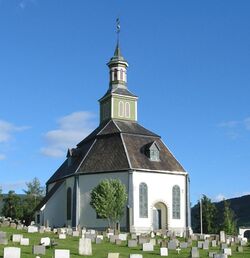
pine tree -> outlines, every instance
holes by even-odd
[[[3,203],[2,214],[6,217],[10,217],[13,219],[21,219],[23,215],[23,209],[22,202],[20,198],[15,192],[15,191],[10,190],[12,191],[9,191],[7,196],[3,198]]]
[[[230,207],[230,203],[228,201],[224,200],[224,210],[223,215],[224,217],[222,229],[226,232],[226,234],[232,235],[236,234],[237,231],[236,226],[235,216],[233,211]]]

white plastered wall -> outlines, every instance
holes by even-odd
[[[66,186],[65,182],[64,182],[48,201],[45,205],[43,212],[44,223],[47,224],[52,227],[61,227],[65,225],[66,217]]]
[[[128,192],[128,172],[114,172],[112,173],[106,173],[81,175],[79,176],[80,208],[80,224],[89,228],[105,228],[109,225],[108,224],[107,220],[101,219],[97,219],[95,210],[91,207],[90,202],[90,193],[92,189],[96,186],[104,179],[120,179],[122,183],[126,186]],[[120,226],[122,227],[126,227],[126,210],[124,214],[124,215],[120,222]]]
[[[167,207],[167,217],[168,229],[177,232],[184,232],[186,228],[186,179],[185,174],[169,174],[163,173],[143,172],[139,172],[135,171],[132,173],[133,195],[133,221],[132,230],[138,232],[142,232],[149,231],[153,229],[153,208],[156,203],[160,202],[164,203]],[[148,190],[148,218],[139,218],[139,185],[143,182],[147,184]],[[180,188],[180,194],[181,210],[180,219],[172,219],[172,189],[174,185],[178,185]]]

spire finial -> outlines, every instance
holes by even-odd
[[[120,21],[119,16],[116,20],[116,26],[117,40],[117,45],[119,45],[119,41],[120,27]]]

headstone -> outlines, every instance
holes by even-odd
[[[188,248],[188,243],[186,242],[180,242],[180,247],[181,249],[185,249]]]
[[[216,247],[217,245],[217,241],[216,240],[212,240],[211,245],[212,243],[212,247]]]
[[[73,237],[79,237],[80,233],[79,235],[79,231],[73,231],[72,233]]]
[[[73,235],[73,233],[74,233],[72,228],[67,228],[66,231],[68,235]],[[78,232],[77,230],[76,232]],[[79,235],[78,234],[78,236],[79,236]]]
[[[20,243],[21,239],[22,237],[23,239],[23,235],[19,234],[13,234],[12,237],[12,241],[15,242]]]
[[[160,256],[168,256],[168,248],[163,248],[165,247],[161,248],[160,249]]]
[[[128,240],[128,247],[131,247],[129,248],[133,247],[137,247],[137,240]]]
[[[101,244],[102,243],[102,239],[98,237],[96,237],[95,243],[97,244]]]
[[[154,238],[155,236],[154,232],[151,232],[150,236],[152,237],[150,238]]]
[[[168,243],[168,249],[171,250],[176,250],[177,246],[177,244],[175,240],[170,240]]]
[[[7,238],[7,233],[2,231],[0,231],[0,239],[3,238]]]
[[[28,233],[34,233],[38,232],[38,227],[34,226],[28,226]]]
[[[134,233],[131,234],[131,239],[134,240],[138,239],[137,238],[137,235]]]
[[[41,245],[46,246],[50,246],[51,242],[49,237],[43,237],[45,238],[41,238],[40,243]]]
[[[168,244],[169,243],[165,240],[162,240],[160,244],[160,247],[165,247],[166,248]]]
[[[201,248],[199,249],[203,248],[204,241],[198,241],[198,248]]]
[[[130,258],[143,258],[143,255],[141,254],[130,254]]]
[[[212,258],[213,258],[215,254],[218,254],[215,252],[209,252],[209,257]]]
[[[3,258],[20,258],[21,256],[21,249],[16,247],[5,247],[4,249],[4,253]]]
[[[20,245],[27,246],[29,245],[29,238],[21,238],[20,243]]]
[[[62,233],[60,234],[59,235],[59,239],[66,239],[66,234]]]
[[[143,246],[143,251],[154,251],[154,246],[150,243],[144,243]]]
[[[150,239],[149,243],[153,244],[151,245],[156,245],[156,239]]]
[[[197,247],[192,247],[191,252],[191,258],[199,258],[199,251]]]
[[[54,256],[54,258],[70,258],[70,250],[62,249],[55,249]]]
[[[119,253],[108,253],[108,258],[119,258]]]
[[[4,238],[0,238],[0,245],[8,245],[8,239]]]
[[[223,249],[227,248],[227,244],[226,243],[222,243],[221,246],[222,251]]]
[[[79,254],[82,255],[92,255],[92,244],[91,239],[87,238],[80,238],[79,241]]]
[[[241,246],[239,246],[236,248],[237,252],[243,252],[243,247]]]
[[[22,224],[18,224],[17,226],[17,230],[22,230],[23,229],[23,225]]]
[[[98,238],[102,240],[104,239],[103,235],[97,235],[96,238]]]
[[[14,222],[10,223],[10,227],[15,229],[17,225],[15,224],[17,223],[12,223]]]
[[[216,254],[215,253],[214,258],[226,258],[229,257],[225,254]]]
[[[220,242],[225,243],[226,241],[225,232],[224,231],[220,231]]]
[[[110,238],[110,243],[115,243],[116,239],[119,239],[119,236],[117,235],[111,235]]]
[[[150,242],[149,241],[149,239],[144,237],[139,237],[139,244],[142,244]]]
[[[232,252],[231,248],[225,248],[224,250],[223,248],[223,253],[229,256],[232,256]]]
[[[119,239],[116,239],[115,242],[116,245],[121,245],[122,243],[123,242]]]
[[[203,244],[203,250],[209,250],[209,241],[207,240],[205,240]]]
[[[127,239],[127,234],[119,234],[118,237],[121,241],[126,241]]]
[[[32,253],[36,255],[42,254],[40,255],[45,255],[46,251],[45,246],[39,245],[34,245],[32,249]]]

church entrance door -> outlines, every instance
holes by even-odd
[[[153,226],[153,230],[155,231],[161,229],[167,229],[167,208],[165,204],[161,202],[159,202],[155,204],[153,208],[153,220],[152,222]]]

